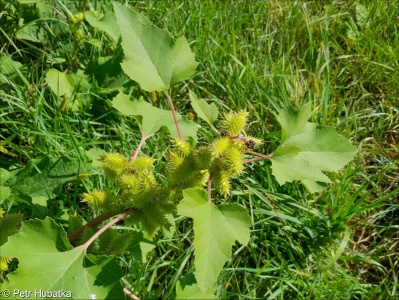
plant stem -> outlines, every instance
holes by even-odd
[[[134,300],[140,300],[140,298],[139,298],[135,295],[125,288],[124,287],[123,291],[128,297]]]
[[[175,124],[180,140],[183,141],[183,137],[182,134],[178,121],[177,117],[177,113],[176,113],[172,99],[168,91],[166,91],[164,92],[168,100],[169,104],[171,108],[172,113]]]
[[[151,134],[147,136],[142,135],[140,142],[136,150],[131,153],[129,161],[130,163],[136,159],[144,144],[146,140],[154,135],[155,134]]]
[[[266,155],[250,150],[245,151],[247,152],[254,155],[267,159],[271,158],[273,156],[273,152],[269,154]]]
[[[261,160],[266,159],[270,159],[273,155],[273,153],[271,153],[267,155],[266,155],[259,153],[251,151],[247,151],[252,154],[256,155],[258,156],[244,161],[243,160],[243,164],[245,164]]]
[[[87,0],[84,0],[83,3],[83,5],[82,12],[84,16],[86,12]]]
[[[92,228],[100,224],[104,221],[120,213],[122,213],[122,211],[117,211],[119,212],[106,212],[93,219],[89,222],[74,232],[68,235],[68,239],[71,244],[73,245],[81,235],[86,227],[88,227]]]
[[[118,222],[122,220],[134,212],[133,208],[124,212],[114,219],[108,223],[99,230],[83,245],[84,249],[84,253],[86,254],[87,249],[94,240],[96,239],[104,232],[112,226]]]
[[[208,202],[211,203],[212,203],[211,191],[212,183],[212,176],[211,174],[208,180],[207,193],[208,191]]]
[[[220,134],[220,132],[211,124],[209,124],[212,130],[215,131],[219,136]]]

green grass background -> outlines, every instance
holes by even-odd
[[[359,149],[356,158],[338,174],[330,174],[334,184],[321,194],[311,195],[299,184],[278,185],[267,162],[258,162],[248,167],[248,172],[235,182],[233,193],[229,200],[247,206],[253,221],[249,247],[235,246],[232,258],[218,280],[218,296],[229,299],[399,299],[399,289],[399,56],[399,6],[397,1],[288,1],[278,0],[204,1],[126,1],[136,10],[143,13],[160,28],[165,28],[174,37],[186,36],[200,65],[192,79],[173,88],[171,93],[180,112],[189,113],[188,89],[195,91],[200,97],[217,104],[221,111],[246,109],[251,113],[249,133],[266,141],[258,152],[269,153],[278,146],[279,128],[274,115],[279,108],[289,105],[297,108],[310,101],[316,110],[311,120],[321,125],[332,126]],[[22,6],[16,1],[0,1],[0,54],[22,64],[17,72],[0,72],[0,167],[10,169],[24,166],[28,161],[46,156],[78,156],[93,147],[129,154],[138,144],[138,131],[135,122],[120,116],[105,103],[115,94],[92,84],[89,92],[77,100],[81,106],[76,110],[60,110],[60,100],[46,86],[45,72],[52,67],[62,71],[93,68],[99,56],[112,55],[114,50],[107,36],[84,23],[80,26],[83,33],[100,39],[101,47],[82,42],[75,46],[65,20],[44,24],[53,30],[46,33],[44,43],[19,40],[15,36],[18,28],[34,19],[38,9],[33,5]],[[162,236],[144,265],[127,256],[120,258],[126,286],[142,299],[173,298],[177,280],[193,269],[192,227],[187,220],[177,218],[177,234],[172,239]],[[91,178],[79,183],[71,183],[64,187],[49,211],[58,205],[77,208],[83,192],[103,185],[101,179]],[[80,11],[84,1],[52,1],[62,13]],[[155,157],[163,156],[165,150],[158,147],[160,140],[155,139],[143,148],[144,152]],[[101,9],[112,6],[110,1],[88,1],[86,9]],[[133,95],[149,97],[134,84],[130,85]],[[23,212],[28,216],[29,208],[14,206],[9,212]],[[211,142],[206,128],[200,131],[201,141]],[[156,104],[166,108],[167,101],[160,95]]]

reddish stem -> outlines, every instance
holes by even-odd
[[[211,174],[208,180],[207,193],[208,191],[208,202],[211,203],[212,203],[211,191],[212,183],[212,176]]]
[[[134,161],[137,157],[146,140],[154,135],[155,134],[151,134],[147,136],[142,135],[140,142],[138,146],[135,151],[132,152],[130,157],[129,162],[130,162]]]
[[[140,300],[140,298],[135,295],[125,288],[124,287],[123,291],[128,297],[134,300]]]
[[[133,208],[124,212],[114,219],[108,223],[99,230],[83,245],[85,254],[86,254],[87,249],[94,240],[96,239],[104,232],[112,226],[118,222],[122,220],[134,212]]]
[[[256,152],[251,150],[249,150],[245,151],[249,153],[257,156],[260,157],[267,159],[271,158],[273,155],[273,153],[267,154],[267,155]]]
[[[178,121],[177,117],[177,113],[176,113],[172,99],[168,91],[166,91],[164,92],[168,100],[169,104],[171,108],[172,113],[175,124],[180,140],[183,141],[183,137],[182,134]]]
[[[74,244],[81,235],[87,226],[88,227],[93,228],[100,224],[104,221],[122,212],[120,211],[116,212],[106,212],[97,217],[93,219],[89,222],[74,232],[68,235],[68,239],[71,244]]]

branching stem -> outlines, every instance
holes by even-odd
[[[123,291],[128,297],[134,300],[140,300],[140,298],[135,295],[125,288],[124,287]]]
[[[75,243],[81,235],[85,229],[87,227],[91,228],[95,227],[100,224],[104,221],[118,214],[122,213],[122,211],[119,211],[115,212],[106,212],[93,219],[89,222],[74,232],[68,235],[68,239],[71,244],[75,244]]]
[[[87,249],[94,240],[96,239],[104,232],[112,226],[118,222],[122,220],[134,212],[133,208],[124,212],[114,219],[108,223],[99,230],[83,245],[84,249],[84,253],[86,254]]]
[[[177,117],[177,113],[176,113],[172,99],[168,91],[166,91],[164,92],[168,100],[169,104],[171,108],[172,113],[175,124],[180,140],[183,141],[183,137],[182,134],[178,121]]]
[[[147,136],[142,135],[141,139],[137,148],[131,153],[129,161],[130,163],[136,159],[144,144],[146,140],[154,135],[155,134],[151,134]]]
[[[267,159],[271,158],[273,155],[273,153],[267,154],[267,155],[260,153],[250,150],[245,151],[249,153],[257,156],[260,157]]]
[[[256,157],[243,161],[243,164],[245,164],[261,160],[266,159],[270,159],[273,155],[273,153],[268,154],[266,155],[249,150],[248,152],[252,154],[256,155]]]

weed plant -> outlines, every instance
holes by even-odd
[[[232,260],[227,263],[218,281],[217,295],[224,299],[397,299],[399,295],[399,69],[399,7],[396,1],[210,1],[125,1],[160,27],[177,37],[184,35],[190,43],[199,65],[192,79],[173,88],[171,92],[179,100],[176,110],[192,118],[187,87],[224,111],[246,109],[251,112],[248,133],[265,141],[258,152],[269,153],[278,146],[280,132],[274,114],[281,107],[292,106],[297,108],[310,101],[318,112],[312,116],[312,122],[333,127],[358,148],[358,155],[341,173],[330,176],[334,183],[324,192],[313,195],[297,182],[280,186],[272,175],[270,165],[264,161],[251,165],[246,174],[233,182],[231,199],[248,209],[252,218],[251,239],[247,247],[234,246]],[[85,4],[87,10],[111,9],[112,1],[53,1],[54,9],[44,9],[13,0],[0,2],[0,168],[14,170],[48,157],[70,156],[86,162],[85,152],[94,147],[128,156],[141,140],[134,120],[120,115],[106,103],[116,95],[115,86],[122,84],[131,89],[131,96],[144,98],[162,108],[168,108],[166,96],[147,94],[125,77],[113,78],[102,76],[106,67],[108,74],[119,73],[122,54],[118,56],[108,36],[91,28],[84,20],[75,24],[66,17],[68,13],[77,14]],[[124,273],[122,284],[144,299],[172,299],[180,276],[193,269],[192,222],[181,217],[176,219],[176,234],[172,236],[160,234],[157,244],[142,264],[130,255],[122,255],[118,261]],[[5,213],[22,213],[25,219],[51,216],[65,226],[68,211],[77,211],[89,220],[97,216],[81,202],[84,193],[94,189],[110,188],[102,176],[83,177],[63,185],[44,210],[35,210],[28,202],[8,203]],[[46,73],[52,67],[64,72],[83,70],[91,82],[79,81],[79,90],[72,91],[74,102],[67,105],[49,89]],[[167,142],[161,134],[144,146],[143,151],[151,157],[163,157],[157,145]],[[38,14],[52,21],[37,24],[37,32],[21,29],[22,25],[37,21]],[[212,142],[204,129],[199,131],[200,141]],[[163,168],[166,161],[155,161],[156,168]],[[103,57],[111,57],[105,64],[98,61]]]

